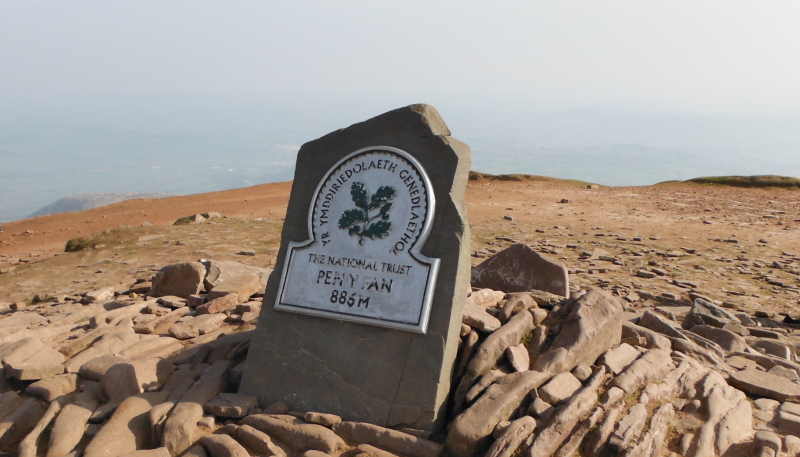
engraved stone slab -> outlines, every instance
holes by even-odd
[[[427,327],[429,309],[440,260],[427,258],[418,252],[426,240],[434,214],[435,199],[429,178],[417,160],[406,152],[396,148],[378,146],[361,149],[346,156],[331,168],[317,189],[308,219],[311,240],[289,245],[275,309],[402,329],[424,333]]]
[[[279,400],[288,403],[293,410],[334,413],[349,421],[432,430],[442,427],[470,274],[469,231],[463,199],[470,166],[469,147],[453,138],[435,108],[427,105],[411,105],[334,132],[306,144],[300,149],[276,267],[269,278],[261,312],[245,365],[239,393],[256,396],[262,407]]]

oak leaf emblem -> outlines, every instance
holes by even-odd
[[[371,197],[363,182],[354,182],[351,187],[352,200],[357,208],[344,211],[338,222],[338,228],[347,229],[350,236],[358,236],[360,246],[366,237],[371,240],[385,238],[391,231],[392,226],[389,220],[389,212],[392,206],[392,200],[396,195],[395,189],[390,186],[381,186]]]

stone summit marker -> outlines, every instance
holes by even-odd
[[[432,430],[444,425],[444,406],[449,390],[470,274],[469,233],[463,200],[470,166],[469,147],[453,138],[435,108],[427,105],[411,105],[337,131],[303,145],[300,150],[276,267],[268,282],[258,326],[246,362],[240,392],[258,397],[262,407],[276,401],[286,401],[292,410],[334,413],[348,420]]]

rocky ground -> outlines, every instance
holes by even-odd
[[[206,195],[125,202],[105,208],[8,223],[0,235],[0,356],[6,377],[0,397],[0,449],[13,454],[59,456],[81,451],[86,455],[116,456],[147,449],[154,455],[345,455],[471,456],[628,455],[632,456],[797,455],[800,449],[800,366],[797,362],[800,286],[800,193],[787,189],[744,189],[678,184],[631,188],[587,187],[585,183],[545,180],[500,181],[487,179],[470,182],[468,200],[475,265],[520,242],[565,265],[569,272],[570,297],[495,285],[492,291],[475,281],[465,310],[446,431],[432,436],[413,430],[391,430],[367,424],[342,421],[332,412],[295,412],[286,404],[261,405],[235,393],[258,312],[265,277],[275,259],[289,187],[285,183]],[[171,226],[180,216],[211,211],[206,221]],[[82,251],[63,253],[67,239],[86,236]]]

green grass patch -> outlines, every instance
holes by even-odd
[[[520,174],[503,174],[495,175],[474,171],[469,171],[469,181],[504,181],[527,182],[532,182],[536,181],[541,182],[563,182],[583,185],[592,184],[582,181],[576,180],[562,179],[536,175]]]
[[[772,175],[756,175],[752,176],[724,176],[702,177],[691,179],[685,182],[708,185],[753,188],[800,188],[800,179],[791,177]]]
[[[77,237],[68,240],[65,247],[65,252],[77,252],[83,250],[87,248],[92,248],[97,244],[92,240],[85,237]]]

